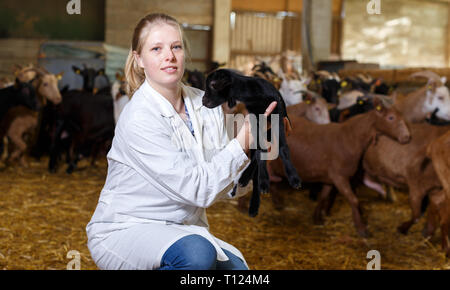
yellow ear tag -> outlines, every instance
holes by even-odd
[[[377,106],[376,109],[377,111],[381,111],[382,107],[381,106]]]
[[[310,104],[312,102],[310,100],[306,100],[306,104]]]
[[[80,70],[76,70],[76,73],[79,74],[80,74],[81,71]]]
[[[62,78],[62,76],[61,75],[57,75],[56,79],[57,77],[57,80],[61,80]]]
[[[362,100],[361,100],[357,103],[360,105],[361,105],[365,102]]]
[[[432,86],[430,84],[427,88],[429,89],[427,90],[431,90],[432,88]]]
[[[317,79],[317,83],[320,84],[321,82],[320,78],[318,81]]]
[[[347,82],[345,81],[341,83],[341,87],[346,87],[347,86]]]

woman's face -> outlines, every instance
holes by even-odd
[[[152,86],[168,88],[178,86],[179,82],[183,76],[184,70],[184,53],[182,45],[182,40],[179,29],[173,25],[165,24],[158,24],[153,26],[147,36],[140,55],[136,55],[139,66],[144,69],[147,79]]]

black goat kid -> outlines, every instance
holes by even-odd
[[[257,77],[248,77],[227,69],[219,69],[209,74],[206,81],[206,90],[203,99],[203,106],[210,108],[214,108],[226,102],[230,108],[234,107],[238,101],[243,102],[250,114],[256,115],[257,125],[257,132],[261,132],[259,128],[259,121],[258,116],[264,114],[266,109],[274,100],[278,103],[272,114],[279,114],[279,153],[288,177],[289,184],[293,187],[297,189],[301,187],[301,180],[296,170],[291,161],[289,149],[286,140],[284,123],[284,119],[287,115],[285,103],[278,91],[271,83],[264,79]],[[249,212],[249,216],[256,216],[258,212],[260,201],[260,193],[268,193],[270,184],[265,160],[261,160],[261,152],[267,152],[262,147],[255,135],[256,149],[251,149],[250,152],[251,163],[243,173],[239,181],[241,186],[246,186],[251,178],[253,181],[253,191],[250,203]],[[270,128],[267,132],[270,136]]]

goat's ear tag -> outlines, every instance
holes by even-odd
[[[320,84],[321,82],[320,78],[318,81],[317,79],[317,83]]]
[[[363,99],[362,101],[361,99],[358,103],[361,105],[364,103]]]
[[[306,104],[309,104],[307,105],[311,104],[311,100],[306,100]]]
[[[346,87],[347,86],[347,82],[345,81],[344,80],[341,84],[341,87]]]
[[[377,107],[376,105],[376,110],[379,111],[381,111],[382,108],[379,104]]]
[[[82,72],[80,70],[76,70],[76,73],[79,74]]]
[[[427,89],[430,90],[432,90],[432,86],[430,85],[428,85]]]

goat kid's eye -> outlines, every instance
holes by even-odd
[[[396,118],[393,116],[389,116],[388,119],[390,121],[392,121]]]

